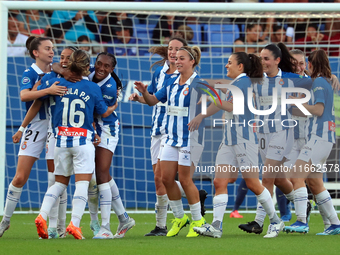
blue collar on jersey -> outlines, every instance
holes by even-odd
[[[197,74],[195,71],[188,80],[182,85],[190,85],[194,79],[197,75]],[[175,81],[174,84],[178,84],[179,86],[179,82],[181,75],[181,73]]]
[[[279,70],[276,76],[274,77],[269,77],[271,78],[282,77],[282,71],[279,67]],[[264,73],[264,77],[268,77],[266,73]]]

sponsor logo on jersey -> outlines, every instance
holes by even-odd
[[[112,96],[104,95],[103,94],[103,98],[106,99],[110,100],[114,98]]]
[[[236,157],[243,157],[247,155],[243,153],[242,153],[238,154],[236,154]]]
[[[58,127],[58,135],[61,136],[72,136],[70,137],[80,136],[87,137],[87,129],[72,127]]]
[[[336,126],[334,122],[330,121],[328,121],[328,126],[329,130],[335,132],[336,128]]]
[[[28,77],[23,77],[22,82],[22,84],[26,84],[30,83],[30,78]]]
[[[276,149],[283,150],[284,148],[280,146],[270,145],[269,144],[269,148]]]

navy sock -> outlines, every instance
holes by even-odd
[[[248,186],[247,188],[246,183],[244,179],[242,179],[240,183],[237,191],[237,195],[234,206],[233,211],[238,210],[240,206],[243,202],[246,195],[248,191]]]
[[[287,209],[287,201],[289,202],[286,198],[283,192],[277,187],[276,188],[276,195],[278,207],[280,212],[280,216],[282,217],[282,216],[287,214],[288,213],[286,209]]]

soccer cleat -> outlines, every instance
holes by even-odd
[[[9,229],[10,225],[10,222],[8,221],[2,220],[0,224],[0,237],[2,237],[5,231]]]
[[[206,209],[205,211],[205,201],[207,197],[208,193],[205,190],[201,189],[203,190],[199,190],[199,194],[201,207],[201,213],[202,217],[204,217]]]
[[[85,238],[82,234],[81,228],[79,227],[77,227],[73,225],[72,220],[66,229],[66,232],[74,236],[75,239],[85,239]]]
[[[243,216],[239,214],[238,210],[236,210],[232,212],[231,211],[230,218],[243,218]]]
[[[333,224],[325,230],[323,231],[325,232],[320,233],[315,234],[317,235],[339,235],[340,233],[340,225],[337,225]]]
[[[289,226],[284,227],[283,231],[287,233],[295,233],[293,232],[300,233],[307,233],[309,232],[309,228],[308,223],[304,223],[300,221],[296,221],[296,222]]]
[[[292,211],[288,210],[288,214],[283,215],[281,218],[282,221],[285,222],[289,222],[291,220],[292,216],[291,212]]]
[[[306,220],[307,224],[309,223],[312,209],[312,205],[310,201],[307,201],[307,205],[306,216]]]
[[[43,239],[48,239],[49,237],[48,229],[47,227],[46,220],[44,220],[42,216],[39,214],[37,218],[35,220],[35,224],[37,228],[37,232],[40,238],[41,237]]]
[[[172,237],[178,235],[179,231],[188,224],[189,224],[189,219],[187,215],[185,213],[184,215],[181,219],[177,218],[176,218],[171,221],[173,224],[171,228],[168,232],[166,236],[168,237]]]
[[[48,228],[48,239],[57,239],[59,236],[57,232],[57,228]]]
[[[127,221],[123,223],[119,223],[119,224],[116,234],[112,237],[115,238],[122,238],[126,235],[124,234],[129,230],[134,226],[135,226],[135,220],[133,218],[129,217]]]
[[[105,227],[103,226],[102,225],[98,233],[92,238],[95,239],[113,239],[113,235],[111,231]]]
[[[221,238],[222,234],[222,230],[218,229],[217,229],[211,225],[207,223],[199,227],[194,227],[193,230],[197,233],[203,236],[206,236],[216,238]]]
[[[154,229],[148,233],[143,236],[166,236],[168,231],[167,232],[167,228],[166,226],[163,228],[159,228],[161,227],[156,226],[155,229]]]
[[[246,224],[240,224],[238,227],[242,230],[248,233],[250,233],[261,234],[263,230],[263,226],[262,228],[256,221],[251,221],[253,222],[249,222]]]
[[[98,233],[100,229],[100,225],[98,220],[91,220],[90,225],[91,230],[93,231],[93,235],[96,236]]]
[[[57,231],[59,238],[66,238],[66,228],[63,226],[57,226]]]
[[[189,228],[189,231],[186,237],[196,237],[200,235],[196,232],[195,232],[193,228],[196,227],[200,227],[206,223],[205,219],[202,217],[200,220],[196,221],[192,221]]]
[[[266,236],[265,234],[264,238],[274,238],[278,236],[279,232],[281,232],[284,228],[285,226],[283,222],[281,221],[278,223],[272,223],[268,226],[268,230]]]

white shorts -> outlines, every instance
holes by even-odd
[[[54,150],[56,142],[56,140],[54,136],[53,130],[51,129],[48,130],[46,145],[45,152],[46,150],[45,159],[48,160],[53,160],[54,158]]]
[[[285,163],[284,161],[284,166],[287,167],[292,168],[295,164],[296,160],[297,160],[300,153],[302,149],[306,143],[306,140],[303,138],[299,138],[301,139],[294,139],[294,144],[292,149],[288,156],[289,160],[288,159]]]
[[[272,133],[258,133],[258,138],[261,157],[263,164],[267,158],[272,160],[281,161],[284,157],[289,159],[289,153],[291,152],[294,142],[294,132],[293,128],[289,128],[289,129],[276,132]]]
[[[298,159],[308,162],[309,160],[316,166],[322,166],[326,161],[329,156],[333,146],[333,143],[323,140],[321,140],[318,136],[312,135],[310,139],[302,149],[299,155]]]
[[[60,175],[68,177],[74,174],[93,174],[95,167],[95,146],[91,143],[75,147],[68,148],[62,147],[55,147],[55,155],[54,162],[55,168],[54,175]]]
[[[164,147],[167,136],[168,135],[158,135],[156,136],[152,136],[151,139],[151,144],[150,149],[152,165],[153,165],[157,164],[158,160],[159,159],[160,159],[162,151]]]
[[[30,156],[39,159],[40,155],[42,151],[45,146],[46,142],[48,127],[48,120],[42,120],[38,121],[28,125],[25,129],[21,141],[20,147],[18,155],[21,156]]]
[[[230,165],[239,168],[247,169],[251,167],[258,167],[258,144],[248,143],[243,143],[235,145],[226,145],[222,143],[217,153],[216,160],[216,165]]]
[[[194,166],[197,166],[201,156],[204,148],[203,145],[198,144],[194,146],[195,145],[184,147],[174,147],[167,144],[165,144],[163,149],[162,152],[160,160],[163,161],[177,161],[178,165],[187,166],[191,166],[193,162]]]
[[[110,151],[113,153],[114,153],[117,146],[119,140],[118,136],[109,136],[111,137],[101,138],[101,143],[97,146],[100,147],[101,147]]]

